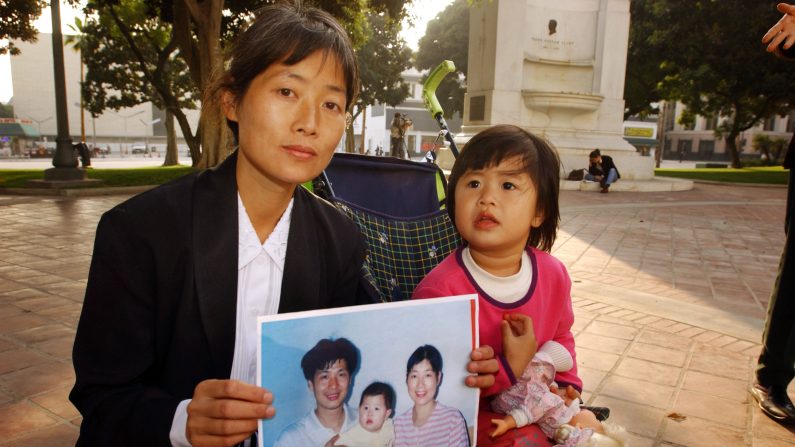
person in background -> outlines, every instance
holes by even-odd
[[[793,215],[795,208],[795,136],[792,137],[783,164],[785,169],[789,169],[789,178],[784,230],[785,234],[785,243],[774,288],[769,301],[766,321],[762,341],[762,350],[758,358],[755,383],[751,387],[750,392],[765,415],[778,422],[788,424],[795,423],[795,407],[787,392],[787,387],[795,376],[795,229],[793,223]],[[791,4],[779,3],[776,8],[785,15],[763,36],[762,43],[767,44],[766,50],[780,57],[791,59],[795,58],[795,5]],[[782,88],[793,88],[791,85]]]
[[[602,156],[599,149],[594,149],[589,155],[589,162],[588,173],[584,176],[585,180],[599,182],[601,187],[600,193],[608,193],[610,185],[620,178],[620,174],[611,156]]]

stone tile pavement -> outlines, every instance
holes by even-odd
[[[611,420],[628,428],[633,446],[782,446],[795,444],[795,429],[774,424],[757,409],[747,393],[760,340],[764,314],[782,244],[785,189],[697,184],[693,191],[661,193],[613,192],[607,195],[575,191],[563,191],[561,232],[552,252],[566,264],[572,276],[578,363],[585,385],[584,399],[591,404],[611,407]],[[74,379],[70,354],[89,264],[95,227],[101,213],[129,196],[53,197],[0,196],[0,446],[74,446],[81,419],[66,397]]]

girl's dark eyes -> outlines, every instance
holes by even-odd
[[[470,188],[476,188],[480,186],[480,182],[477,180],[472,180],[468,182],[467,185]]]
[[[504,182],[506,183],[503,183],[503,189],[507,190],[511,190],[516,188],[516,186],[512,183],[508,182]]]
[[[286,88],[281,88],[280,90],[279,88],[279,93],[283,96],[289,96],[293,93],[292,92],[290,89]]]

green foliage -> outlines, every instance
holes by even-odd
[[[456,72],[449,75],[442,81],[436,91],[437,96],[447,118],[458,112],[463,114],[464,106],[464,94],[466,90],[465,80],[468,64],[469,24],[469,2],[465,0],[456,0],[428,23],[426,33],[419,41],[419,47],[416,58],[416,65],[418,69],[432,69],[444,60],[452,60],[456,67]]]
[[[725,119],[720,130],[725,139],[735,167],[740,165],[736,147],[736,140],[739,134],[775,114],[783,114],[795,106],[795,74],[793,66],[765,52],[760,37],[781,17],[772,3],[753,0],[726,0],[719,2],[707,0],[633,0],[632,5],[632,17],[630,49],[628,67],[643,71],[642,76],[637,76],[628,68],[627,76],[628,82],[627,110],[643,107],[638,103],[659,98],[682,101],[693,115],[709,117],[721,116]],[[658,81],[645,97],[629,86],[631,78],[635,82],[639,78]]]
[[[115,109],[149,101],[172,112],[188,142],[195,165],[211,166],[223,159],[225,147],[223,116],[204,110],[201,121],[202,130],[193,132],[180,109],[193,107],[223,66],[226,51],[257,9],[274,0],[89,0],[85,11],[95,14],[83,28],[85,34],[80,45],[90,65],[83,91],[91,112],[96,114],[107,108]],[[367,20],[367,12],[383,13],[388,18],[384,30],[392,30],[399,25],[411,0],[307,0],[306,3],[322,8],[336,17],[349,33],[356,49],[367,44],[370,30]]]
[[[87,70],[82,88],[82,93],[85,106],[95,117],[107,109],[117,110],[150,101],[162,109],[168,107],[172,96],[180,108],[195,109],[199,92],[190,78],[187,67],[181,59],[173,57],[176,50],[171,38],[171,26],[151,15],[151,7],[137,0],[123,0],[115,4],[95,5],[94,13],[84,24],[78,20],[75,28],[82,34],[67,37],[67,42],[80,49]]]
[[[7,104],[0,104],[0,118],[15,118],[13,105]]]
[[[738,169],[730,168],[708,168],[686,169],[655,169],[655,176],[661,176],[697,180],[733,183],[764,184],[770,184],[785,185],[788,183],[789,171],[785,170],[780,167],[761,167],[757,168],[742,168]]]
[[[758,133],[754,135],[752,142],[752,148],[756,151],[761,153],[763,162],[768,165],[778,165],[780,157],[784,154],[788,141],[783,138],[775,138],[771,137],[767,134],[762,133]]]
[[[0,4],[0,39],[9,39],[4,43],[0,43],[0,55],[7,54],[15,55],[20,53],[19,48],[14,45],[11,39],[16,39],[28,42],[36,42],[38,32],[32,24],[41,14],[44,7],[48,6],[49,2],[42,0],[3,0]]]
[[[369,13],[366,27],[368,38],[357,52],[357,56],[359,64],[362,87],[357,103],[360,108],[378,103],[388,104],[394,106],[404,101],[409,96],[409,85],[402,81],[401,73],[411,66],[411,51],[399,36],[400,27],[398,22],[393,21],[384,13]]]

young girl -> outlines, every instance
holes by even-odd
[[[369,301],[368,289],[360,277],[365,247],[360,232],[348,218],[298,185],[317,176],[327,165],[346,127],[346,114],[355,100],[359,80],[355,54],[343,29],[329,14],[313,8],[279,3],[265,6],[236,40],[229,66],[203,107],[222,107],[239,148],[216,168],[182,178],[126,201],[104,214],[98,227],[83,307],[73,349],[76,383],[70,397],[83,416],[79,445],[149,446],[156,445],[234,445],[251,437],[260,418],[272,418],[275,412],[273,393],[256,386],[256,315],[345,306]],[[275,396],[277,404],[290,398]]]
[[[571,385],[578,393],[583,385],[577,374],[572,330],[573,316],[570,294],[571,281],[563,264],[548,253],[555,239],[559,220],[558,196],[560,163],[555,150],[539,138],[516,126],[499,125],[478,133],[467,143],[453,166],[448,187],[448,213],[466,243],[440,263],[416,288],[413,298],[428,298],[477,293],[479,297],[479,331],[482,347],[491,346],[498,361],[494,384],[482,390],[482,402],[514,384],[534,355],[537,346],[553,340],[565,347],[575,361],[572,369],[557,374],[555,379],[563,393]]]

